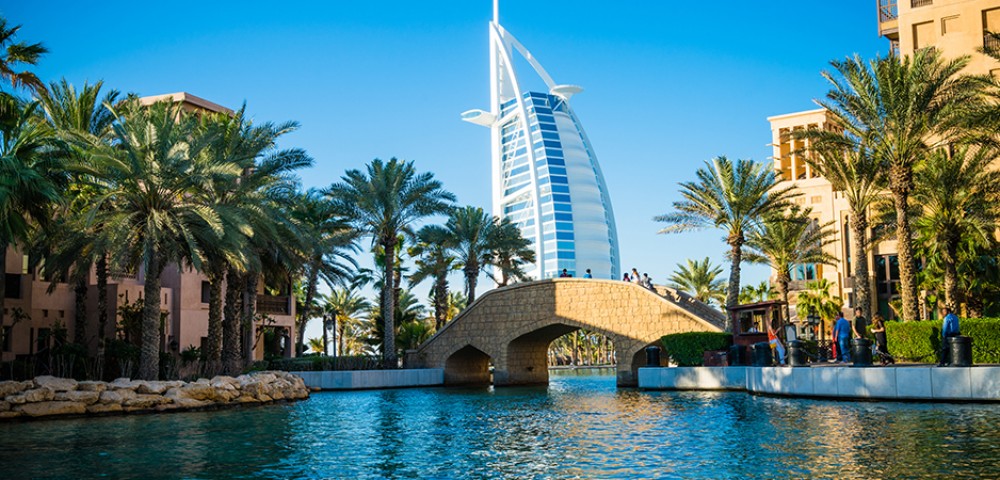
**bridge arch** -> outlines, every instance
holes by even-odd
[[[656,292],[626,282],[586,279],[551,279],[518,284],[489,291],[417,349],[407,353],[407,365],[417,367],[444,368],[446,385],[474,377],[481,380],[481,367],[484,356],[492,360],[494,386],[545,383],[548,379],[546,352],[550,343],[562,335],[582,328],[603,334],[614,343],[618,361],[617,380],[619,386],[635,386],[637,368],[645,361],[641,353],[649,344],[657,344],[664,334],[693,331],[721,331],[726,320],[721,312],[668,289],[660,289]]]

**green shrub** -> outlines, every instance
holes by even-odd
[[[886,322],[886,330],[888,349],[898,360],[927,363],[937,363],[937,355],[941,347],[941,320],[912,322]],[[973,363],[1000,363],[1000,318],[982,318],[978,319],[960,319],[960,330],[962,335],[973,338]]]
[[[269,367],[274,370],[291,371],[338,371],[371,370],[381,369],[381,358],[377,356],[339,356],[335,357],[314,355],[310,356],[288,359],[271,359]]]
[[[696,366],[702,364],[704,351],[727,350],[732,343],[732,334],[717,332],[689,332],[663,336],[661,340],[665,354],[674,363],[681,366]]]

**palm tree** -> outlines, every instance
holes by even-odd
[[[446,323],[452,320],[462,312],[468,304],[467,298],[460,292],[451,292],[448,294],[446,314]]]
[[[864,145],[887,173],[888,188],[892,195],[896,216],[896,232],[904,320],[916,320],[918,316],[918,302],[910,216],[910,197],[914,189],[914,169],[936,148],[950,143],[963,133],[958,129],[981,102],[981,81],[961,74],[961,70],[969,63],[969,56],[945,60],[935,48],[917,50],[912,57],[899,58],[892,54],[866,62],[856,55],[841,61],[830,62],[838,74],[822,73],[832,86],[825,100],[816,101],[829,111],[836,123],[844,129],[844,134],[855,146]]]
[[[836,231],[831,228],[833,221],[821,224],[809,217],[811,209],[801,210],[796,206],[792,206],[785,214],[773,213],[766,217],[762,225],[750,233],[747,244],[748,250],[747,254],[748,260],[754,263],[768,264],[775,270],[776,290],[782,301],[786,302],[785,319],[791,318],[788,304],[788,287],[791,280],[791,271],[796,265],[811,264],[835,264],[837,259],[825,251],[824,247],[836,241]]]
[[[50,217],[51,207],[61,202],[62,178],[53,164],[53,156],[47,154],[54,140],[51,128],[35,118],[38,102],[28,103],[17,102],[14,110],[7,112],[12,115],[0,124],[0,265],[5,265],[8,247],[16,244],[27,245],[29,236],[38,224],[45,225]],[[0,299],[0,325],[3,324],[5,308],[4,294]],[[0,275],[0,292],[6,292],[6,275]]]
[[[355,329],[360,322],[363,314],[369,310],[371,306],[367,300],[351,288],[335,289],[326,297],[323,308],[325,314],[324,318],[329,318],[333,326],[335,349],[334,355],[344,355],[344,344],[347,332],[351,329]]]
[[[36,93],[44,92],[45,84],[33,73],[27,70],[17,71],[23,65],[35,66],[41,56],[49,51],[40,43],[29,44],[23,41],[14,43],[14,39],[21,27],[20,25],[8,27],[7,18],[0,16],[0,57],[0,79],[9,81],[14,89],[27,88]]]
[[[953,309],[957,307],[959,299],[958,267],[961,260],[960,251],[963,241],[974,249],[988,248],[994,241],[994,233],[1000,225],[1000,210],[996,207],[1000,199],[1000,172],[989,166],[998,157],[995,149],[959,146],[950,153],[943,150],[935,151],[916,173],[916,186],[913,197],[920,212],[914,222],[920,242],[924,247],[927,257],[940,260],[943,268],[945,303]]]
[[[40,247],[46,250],[43,272],[53,278],[71,273],[77,299],[74,333],[74,343],[82,343],[86,321],[86,296],[88,288],[88,276],[92,267],[96,265],[97,281],[98,336],[97,359],[103,359],[104,343],[107,336],[107,321],[108,317],[107,294],[108,273],[107,262],[108,244],[100,229],[88,228],[83,213],[99,192],[94,182],[75,174],[66,191],[66,208],[60,214],[61,220],[55,227],[54,236],[47,239]],[[74,171],[74,165],[89,165],[96,146],[106,146],[111,144],[113,115],[105,106],[116,104],[119,94],[116,89],[101,94],[103,81],[92,85],[85,83],[79,91],[64,79],[59,83],[53,82],[47,91],[41,92],[39,101],[48,122],[60,138],[69,169]]]
[[[142,264],[144,280],[144,301],[138,378],[155,381],[159,373],[161,286],[160,275],[167,263],[188,261],[196,268],[202,268],[204,259],[202,246],[218,240],[224,225],[216,208],[202,201],[212,179],[221,176],[240,176],[240,166],[231,163],[215,164],[205,162],[201,154],[212,139],[205,135],[198,135],[197,120],[177,105],[163,101],[148,107],[128,101],[120,107],[112,107],[116,145],[95,156],[92,174],[106,189],[93,202],[89,215],[106,231],[115,247],[111,257],[114,265]]]
[[[319,354],[325,354],[326,344],[324,340],[317,338],[309,338],[308,343],[309,351]]]
[[[313,298],[317,295],[319,282],[323,281],[331,290],[336,285],[344,285],[351,277],[351,272],[358,267],[350,254],[357,251],[355,242],[358,235],[347,220],[339,215],[332,202],[319,190],[311,189],[304,193],[292,208],[292,217],[302,231],[305,281],[305,302],[302,317],[308,321]],[[298,343],[304,338],[305,324],[297,327]]]
[[[493,223],[492,217],[479,207],[467,206],[453,210],[445,226],[449,233],[453,250],[465,276],[466,294],[469,304],[475,302],[475,292],[478,278],[481,268],[488,263],[491,255],[489,241]]]
[[[678,264],[677,269],[669,279],[671,287],[688,293],[700,301],[710,305],[717,301],[720,305],[726,300],[725,285],[724,280],[719,278],[723,270],[721,266],[711,266],[711,260],[707,257],[702,261],[688,259],[686,265]]]
[[[732,262],[726,299],[726,307],[737,306],[740,283],[740,265],[747,232],[758,226],[766,215],[784,208],[792,197],[792,187],[779,187],[777,174],[771,166],[747,160],[738,160],[735,164],[723,156],[713,160],[697,171],[698,182],[683,182],[681,192],[684,199],[673,203],[676,212],[655,217],[654,220],[671,224],[658,233],[676,233],[705,228],[720,228],[726,231],[726,242],[730,248],[730,257]]]
[[[878,159],[873,156],[870,148],[864,144],[855,144],[840,132],[814,129],[796,131],[796,136],[810,140],[812,144],[810,150],[814,155],[805,155],[806,161],[832,184],[833,189],[842,193],[849,206],[849,222],[852,258],[851,262],[857,306],[866,314],[871,314],[871,288],[867,254],[870,247],[870,240],[868,234],[870,209],[879,203],[882,198],[886,179],[886,172]]]
[[[386,162],[375,158],[367,167],[367,172],[348,170],[340,182],[334,184],[326,191],[343,217],[351,219],[358,232],[373,236],[373,241],[385,251],[384,279],[393,278],[397,239],[398,234],[409,230],[414,222],[428,216],[448,212],[455,196],[444,189],[431,173],[418,173],[411,162],[403,162],[394,158]],[[383,358],[386,367],[395,367],[397,363],[393,323],[395,315],[392,292],[387,281],[381,292],[381,298],[385,336],[383,343]]]
[[[819,279],[819,280],[807,282],[806,286],[807,290],[798,293],[797,300],[797,315],[801,320],[810,316],[818,316],[821,320],[820,328],[822,332],[827,332],[827,320],[831,320],[837,317],[841,312],[843,303],[840,297],[831,295],[830,291],[833,285],[827,279]]]
[[[751,303],[762,302],[772,298],[774,293],[772,288],[766,280],[761,282],[757,285],[747,285],[742,287],[740,295],[740,303]]]
[[[409,250],[410,255],[418,258],[415,263],[416,269],[409,277],[411,288],[428,278],[433,279],[431,290],[432,303],[434,308],[435,330],[440,330],[447,320],[448,296],[448,275],[459,267],[455,264],[456,259],[451,253],[451,237],[445,228],[435,225],[422,227],[417,233],[417,244]]]
[[[534,263],[536,258],[531,241],[523,237],[519,228],[507,218],[500,219],[494,218],[494,225],[491,229],[488,236],[489,254],[489,262],[500,275],[498,286],[502,287],[507,285],[510,281],[524,281],[530,279],[525,275],[522,265]]]

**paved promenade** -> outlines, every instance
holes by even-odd
[[[638,388],[650,390],[736,390],[759,394],[799,397],[808,397],[867,400],[975,401],[1000,402],[1000,366],[940,367],[925,365],[911,365],[884,367],[831,366],[806,367],[645,367],[638,370]]]

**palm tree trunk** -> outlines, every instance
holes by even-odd
[[[788,322],[791,317],[790,314],[790,310],[788,298],[788,287],[790,280],[787,270],[783,272],[779,272],[775,286],[779,296],[784,303],[784,321]]]
[[[868,225],[866,211],[853,212],[850,224],[852,239],[853,237],[852,254],[854,285],[854,289],[856,300],[856,306],[862,310],[863,314],[871,318],[871,289],[868,266],[867,243],[867,231]]]
[[[242,344],[243,361],[233,373],[237,373],[241,370],[243,366],[248,366],[254,362],[254,343],[256,331],[256,311],[258,276],[255,272],[244,273],[244,281],[242,282],[243,292],[241,304],[242,310],[242,322],[241,320],[243,345]],[[286,345],[286,348],[291,348],[294,353],[294,345]]]
[[[108,291],[108,278],[107,257],[102,254],[98,259],[96,263],[97,299],[98,321],[96,366],[96,378],[99,380],[103,379],[105,355],[105,350],[107,335],[108,303],[107,299]]]
[[[439,276],[436,280],[435,293],[434,291],[435,309],[436,330],[440,330],[444,325],[446,320],[448,305],[447,306],[448,294],[447,276],[445,274]]]
[[[88,288],[86,275],[77,280],[74,290],[75,296],[74,334],[74,343],[81,345],[85,344],[87,315],[86,300]]]
[[[344,322],[340,322],[336,328],[337,332],[337,336],[336,340],[337,344],[337,352],[339,352],[339,355],[344,355],[344,337],[346,329],[346,326]]]
[[[211,367],[212,373],[215,373],[220,365],[222,358],[222,346],[224,334],[222,306],[223,286],[224,273],[221,268],[211,267],[208,274],[209,284],[209,308],[207,344],[205,355]]]
[[[394,234],[382,240],[382,245],[385,256],[384,275],[385,280],[382,295],[382,312],[384,329],[383,348],[383,368],[396,368],[398,363],[395,344],[394,278],[394,265],[395,257],[396,235]]]
[[[742,251],[742,245],[744,241],[742,234],[738,235],[731,235],[728,242],[731,247],[731,270],[727,294],[726,307],[729,308],[739,305],[739,297]],[[734,331],[734,320],[731,319],[727,328],[730,332]],[[732,316],[726,311],[727,318]]]
[[[143,316],[141,332],[141,345],[139,367],[137,378],[143,380],[157,380],[159,375],[160,329],[161,306],[160,291],[160,274],[162,270],[161,261],[157,251],[147,252],[145,268]]]
[[[957,312],[958,302],[958,283],[956,262],[959,240],[956,236],[950,236],[945,247],[943,258],[944,268],[944,283],[945,305]]]
[[[304,345],[305,330],[312,314],[312,304],[316,295],[318,283],[318,276],[319,266],[317,262],[310,266],[307,278],[306,291],[306,295],[304,300],[303,311],[299,313],[300,321],[296,331],[297,345]],[[326,341],[325,322],[324,325],[324,355],[325,353]]]
[[[240,347],[241,339],[240,319],[238,314],[240,300],[239,296],[241,280],[240,276],[233,267],[229,267],[226,273],[225,300],[223,308],[222,341],[222,358],[224,371],[230,374],[239,370],[241,355]]]
[[[0,329],[4,324],[4,317],[6,309],[6,272],[5,268],[6,262],[8,244],[5,242],[0,242]]]
[[[478,268],[472,267],[466,267],[465,269],[467,286],[467,305],[471,305],[475,301],[478,276]]]
[[[322,344],[323,348],[322,355],[328,355],[328,350],[329,343],[328,330],[327,319],[323,317],[322,340]]]
[[[908,190],[898,188],[893,192],[897,221],[897,227],[896,231],[902,305],[903,321],[916,321],[919,316],[915,266],[913,252],[911,228],[908,209]]]

